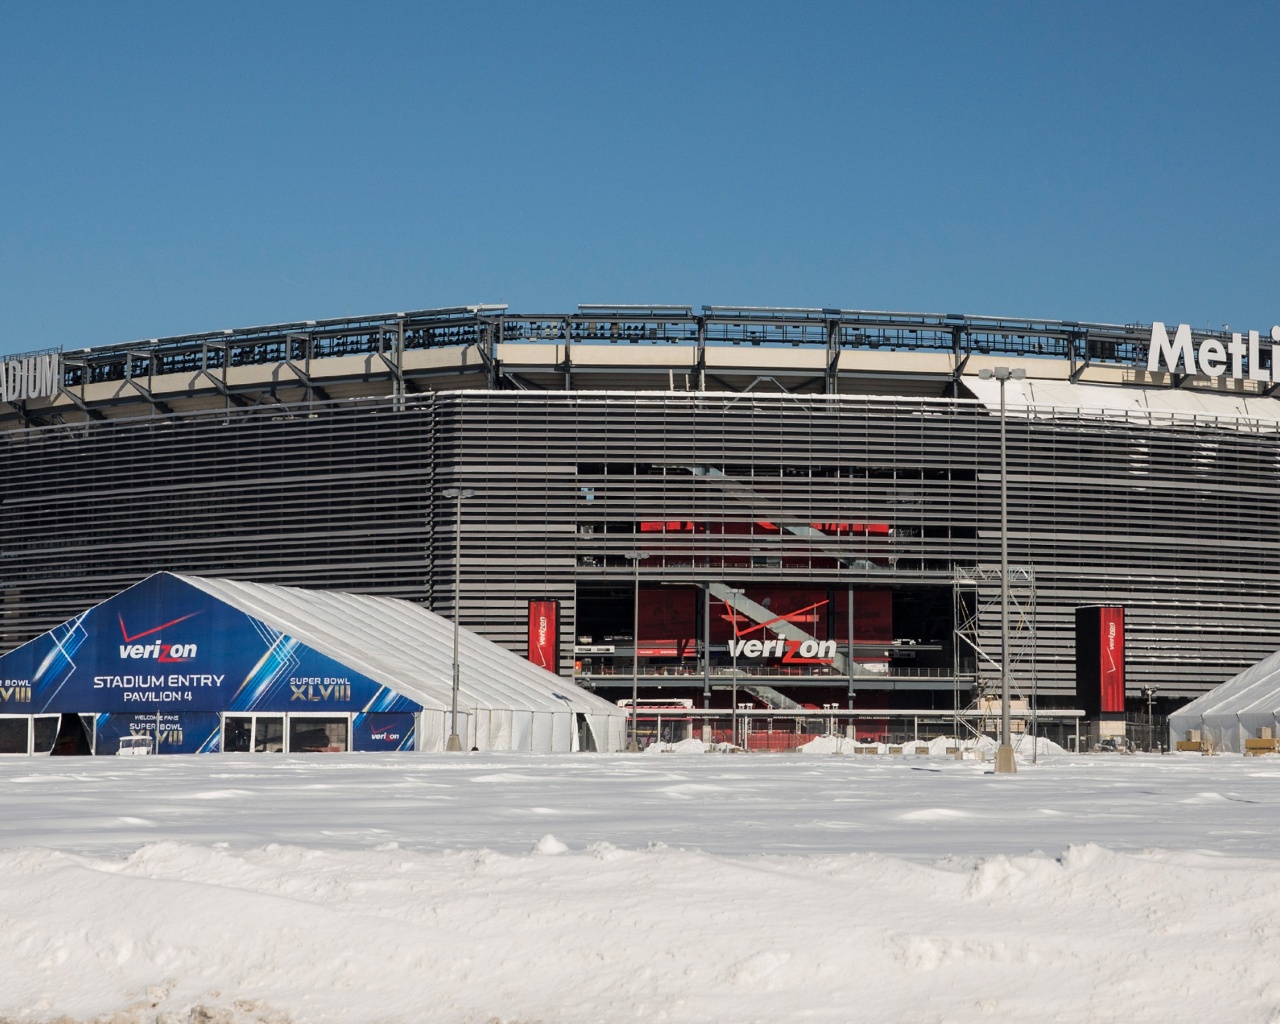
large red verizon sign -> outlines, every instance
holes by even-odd
[[[559,664],[559,602],[552,600],[530,600],[528,607],[528,660],[550,672],[558,672]]]
[[[1104,607],[1100,609],[1099,638],[1100,655],[1099,664],[1101,707],[1102,713],[1123,713],[1125,688],[1124,669],[1124,609],[1120,607]]]
[[[1123,715],[1125,694],[1125,639],[1124,608],[1115,606],[1093,606],[1076,608],[1077,695],[1085,711],[1092,715]]]
[[[640,589],[639,629],[641,657],[667,657],[691,659],[697,658],[700,608],[696,587],[672,587]],[[784,621],[798,627],[820,642],[835,641],[841,646],[848,640],[848,595],[845,589],[765,585],[745,588],[745,597],[769,610],[773,622]],[[857,591],[855,597],[855,642],[891,646],[893,638],[891,591]],[[710,617],[710,637],[713,645],[755,641],[778,641],[776,634],[720,601],[714,601]],[[785,645],[781,650],[740,652],[741,656],[789,659]],[[887,651],[880,655],[858,654],[858,662],[888,661]]]

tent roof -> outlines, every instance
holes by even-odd
[[[1238,715],[1244,713],[1271,713],[1280,711],[1280,650],[1240,673],[1176,711],[1172,717],[1202,717],[1206,715]]]
[[[446,710],[451,707],[453,623],[411,602],[391,598],[277,586],[177,574],[157,574],[171,576],[304,643],[315,650],[431,709]],[[539,667],[465,628],[459,630],[459,707],[624,715],[626,711]]]

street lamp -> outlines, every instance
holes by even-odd
[[[737,721],[738,705],[737,698],[738,678],[737,657],[739,633],[737,625],[737,617],[738,611],[736,605],[737,599],[745,594],[745,590],[737,588],[726,588],[728,600],[733,637],[731,645],[732,696],[731,703],[732,742],[735,748],[738,744],[738,726]]]
[[[626,552],[624,557],[632,562],[634,571],[633,636],[632,692],[629,752],[639,752],[637,733],[638,675],[639,649],[639,563],[650,556],[648,552]]]
[[[710,659],[711,603],[712,597],[711,588],[708,584],[703,595],[702,607],[703,611],[702,647],[703,697],[702,741],[707,744],[710,740],[710,720],[709,713],[711,692],[710,671]]]
[[[1025,378],[1025,369],[998,366],[993,369],[985,368],[979,371],[979,378],[998,380],[1000,387],[1000,461],[1001,625],[1002,650],[1001,667],[1001,743],[997,751],[995,769],[996,773],[1015,773],[1016,767],[1011,741],[1009,677],[1009,597],[1006,411],[1005,384],[1010,379],[1020,380]]]
[[[455,499],[455,560],[453,616],[452,704],[451,709],[451,733],[447,740],[446,751],[453,752],[461,752],[463,748],[457,729],[457,723],[460,670],[459,642],[460,638],[460,578],[461,526],[461,502],[474,496],[475,492],[472,488],[449,488],[442,491],[443,497]]]
[[[1154,737],[1154,727],[1153,706],[1157,693],[1156,687],[1151,685],[1143,685],[1141,693],[1147,704],[1148,719],[1147,724],[1147,730],[1148,736],[1147,749],[1148,753],[1152,752],[1155,744]]]

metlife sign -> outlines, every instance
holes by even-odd
[[[1215,379],[1226,375],[1238,380],[1246,379],[1264,384],[1280,382],[1280,369],[1273,361],[1270,369],[1261,364],[1261,334],[1255,330],[1232,333],[1226,345],[1218,337],[1205,337],[1196,342],[1189,324],[1178,324],[1171,339],[1165,323],[1155,322],[1152,327],[1147,366],[1148,371],[1193,374],[1201,374]],[[1269,333],[1270,348],[1280,343],[1280,326],[1272,326]]]

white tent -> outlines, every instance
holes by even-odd
[[[296,639],[334,660],[423,705],[417,736],[419,750],[443,751],[448,736],[452,689],[452,622],[408,601],[373,596],[310,590],[176,574],[172,576]],[[581,749],[579,721],[586,723],[596,751],[619,751],[625,747],[627,712],[470,631],[460,629],[459,734],[466,748],[493,751],[567,752]]]
[[[1171,744],[1188,739],[1188,731],[1195,730],[1216,750],[1243,752],[1245,739],[1260,737],[1260,729],[1272,729],[1271,736],[1275,737],[1280,726],[1280,652],[1276,652],[1183,707],[1169,717]]]

